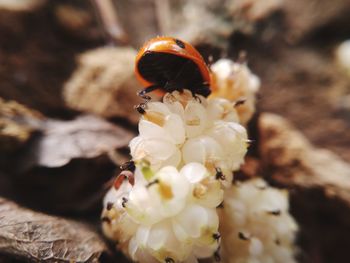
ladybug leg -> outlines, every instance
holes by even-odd
[[[197,93],[192,91],[192,95],[195,100],[200,103],[202,103],[201,99],[200,98],[197,94]]]
[[[158,85],[152,85],[150,86],[145,88],[136,94],[145,100],[145,102],[138,104],[135,108],[140,114],[144,114],[145,113],[145,109],[147,105],[148,101],[152,100],[151,99],[151,97],[147,95],[146,94],[153,91],[160,88],[159,87]]]
[[[179,87],[178,83],[175,82],[177,81],[167,81],[165,85],[164,84],[164,88],[167,92],[171,92],[170,93],[176,90],[180,92],[181,93],[182,93],[184,89],[182,88],[184,87]]]
[[[202,83],[198,88],[194,90],[194,92],[200,94],[205,97],[208,97],[211,93],[211,91],[208,83]]]
[[[146,94],[160,88],[159,85],[153,85],[149,86],[145,88],[136,94],[147,101],[149,101],[151,99],[149,95],[148,97]]]

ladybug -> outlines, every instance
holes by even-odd
[[[151,98],[145,94],[156,90],[162,93],[176,91],[174,90],[182,91],[184,88],[190,90],[194,96],[197,94],[206,97],[211,93],[210,86],[210,71],[203,58],[197,50],[193,46],[188,43],[178,39],[170,37],[157,37],[148,41],[140,50],[136,57],[135,70],[136,77],[145,88],[137,94],[148,101]],[[140,112],[140,107],[144,109],[145,103],[139,105],[138,109]]]

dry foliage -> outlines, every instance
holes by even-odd
[[[98,262],[102,253],[107,251],[107,247],[101,238],[90,226],[74,221],[47,215],[26,209],[4,198],[0,198],[0,252],[3,254],[9,254],[20,257],[27,261],[64,262]]]
[[[97,114],[104,117],[121,117],[127,119],[133,123],[138,123],[139,115],[133,107],[142,101],[136,94],[141,88],[136,79],[134,73],[134,62],[136,54],[135,50],[129,47],[105,47],[89,51],[79,56],[77,69],[64,86],[63,95],[68,107],[78,110]]]
[[[350,215],[350,164],[346,162],[330,151],[316,148],[297,130],[285,119],[277,115],[264,113],[259,119],[259,138],[260,172],[272,183],[291,190],[291,198],[292,212],[301,226],[299,242],[303,249],[302,255],[303,262],[317,262],[318,258],[326,259],[331,257],[334,262],[340,262],[346,257],[350,240],[347,234],[350,229],[350,225],[347,219]]]

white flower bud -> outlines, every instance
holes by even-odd
[[[255,111],[255,105],[256,95],[260,87],[260,81],[258,77],[252,73],[245,64],[236,63],[228,59],[221,59],[214,63],[211,67],[213,78],[212,82],[213,90],[211,97],[219,97],[224,98],[232,102],[244,100],[244,103],[236,108],[239,116],[240,122],[245,125],[251,118]]]
[[[204,97],[199,96],[195,99],[189,90],[184,90],[183,94],[177,91],[166,94],[163,99],[164,103],[156,102],[150,102],[139,124],[139,136],[133,139],[130,143],[131,154],[134,161],[139,162],[143,160],[150,162],[152,170],[156,171],[162,167],[169,165],[177,167],[181,165],[193,162],[197,162],[203,164],[208,170],[211,175],[216,175],[217,169],[220,169],[225,177],[224,185],[229,186],[232,181],[232,172],[238,170],[243,161],[248,146],[247,141],[248,141],[246,131],[244,127],[237,123],[238,117],[233,103],[229,102],[228,100],[215,98],[207,101]]]
[[[261,179],[252,179],[237,186],[233,186],[225,192],[224,202],[224,206],[220,213],[220,231],[222,234],[222,253],[225,262],[233,263],[242,262],[255,262],[259,263],[272,262],[296,262],[294,258],[295,251],[294,242],[296,232],[298,228],[296,223],[288,211],[288,199],[287,192],[269,186]]]

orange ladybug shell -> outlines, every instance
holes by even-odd
[[[172,55],[180,56],[193,61],[198,67],[201,73],[204,82],[210,83],[210,73],[208,68],[203,58],[199,52],[190,44],[184,41],[171,37],[157,37],[152,39],[145,43],[138,53],[136,57],[135,70],[136,76],[140,83],[144,86],[148,86],[154,84],[145,79],[140,73],[138,69],[138,61],[142,58],[145,53],[150,52],[156,52],[174,54]]]

